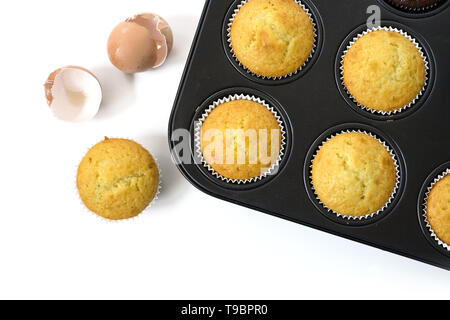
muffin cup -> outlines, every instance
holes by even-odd
[[[199,159],[200,164],[212,175],[218,179],[227,183],[241,185],[253,183],[262,180],[267,177],[274,174],[278,171],[281,162],[285,152],[286,142],[286,129],[281,117],[274,108],[269,105],[265,100],[256,97],[252,95],[238,94],[234,94],[215,101],[207,107],[207,108],[195,123],[194,128],[194,145],[196,158]],[[276,119],[280,128],[281,136],[280,152],[276,162],[265,172],[259,176],[245,180],[232,179],[224,177],[213,169],[204,158],[203,155],[201,143],[201,130],[204,122],[211,112],[217,107],[225,103],[238,100],[246,100],[255,102],[260,104],[267,108],[272,113]]]
[[[126,219],[116,220],[108,219],[99,215],[87,208],[87,207],[82,200],[77,186],[78,167],[84,157],[91,148],[95,146],[95,144],[86,150],[82,158],[78,162],[75,168],[74,181],[74,190],[79,200],[81,206],[86,212],[100,220],[104,222],[113,223],[123,223],[129,221],[136,220],[144,214],[148,212],[151,207],[156,203],[159,197],[162,187],[162,174],[161,167],[157,159],[154,155],[149,152],[153,158],[157,166],[159,175],[159,182],[156,193],[153,199],[145,209],[136,216]],[[120,138],[125,139],[134,141],[133,139],[129,138]]]
[[[266,80],[282,80],[296,75],[305,68],[312,58],[317,49],[318,41],[318,32],[317,25],[318,25],[313,16],[310,9],[299,0],[294,0],[306,13],[309,17],[311,21],[313,26],[314,38],[313,47],[309,56],[305,62],[295,71],[280,77],[274,77],[258,75],[250,70],[244,65],[240,62],[235,53],[232,46],[231,35],[231,29],[235,18],[239,11],[249,0],[242,0],[233,13],[227,25],[226,36],[226,40],[228,44],[228,48],[230,52],[232,57],[241,68],[248,74],[259,79]]]
[[[310,187],[314,194],[316,200],[329,214],[333,214],[337,218],[342,219],[345,221],[360,221],[369,220],[385,212],[385,210],[389,208],[393,202],[400,188],[401,180],[401,174],[399,161],[396,156],[393,149],[384,141],[374,134],[370,132],[363,130],[343,130],[338,133],[332,134],[322,142],[316,150],[312,158],[311,163],[309,167],[309,183]],[[350,216],[341,214],[329,208],[322,202],[317,193],[314,187],[313,182],[313,177],[312,170],[314,161],[320,150],[325,144],[333,138],[346,133],[362,133],[371,137],[377,140],[384,146],[391,156],[393,160],[396,173],[396,182],[393,190],[387,202],[380,209],[375,212],[368,214],[364,216]]]
[[[434,9],[442,4],[445,0],[444,1],[440,0],[433,4],[425,7],[419,8],[415,8],[402,5],[398,4],[393,1],[389,0],[382,0],[384,1],[393,7],[400,10],[410,13],[422,13],[427,12]]]
[[[435,240],[437,245],[440,247],[444,248],[449,254],[450,252],[450,245],[441,240],[434,231],[431,225],[428,220],[427,214],[428,208],[428,199],[431,192],[434,186],[440,181],[448,175],[450,175],[450,168],[435,178],[426,190],[424,198],[423,207],[423,213],[422,217],[423,217],[425,223],[426,229],[428,229],[430,236]]]
[[[350,99],[361,109],[368,112],[372,114],[376,114],[384,116],[390,116],[399,114],[405,111],[413,106],[424,94],[429,82],[429,72],[430,66],[427,58],[422,47],[421,47],[417,41],[406,32],[400,29],[392,27],[374,27],[363,32],[354,37],[347,46],[340,58],[340,79],[341,85]],[[418,50],[424,62],[425,68],[425,79],[424,84],[422,88],[415,98],[408,104],[398,109],[391,111],[384,111],[376,110],[360,104],[347,88],[344,81],[344,60],[346,55],[350,49],[359,39],[368,34],[375,31],[378,31],[381,30],[396,32],[404,36],[411,41]]]

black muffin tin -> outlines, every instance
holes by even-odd
[[[256,78],[241,68],[230,55],[226,35],[228,19],[241,0],[207,0],[206,4],[175,102],[169,124],[169,143],[179,170],[195,186],[209,195],[288,220],[450,270],[450,254],[433,240],[423,224],[422,205],[425,190],[437,173],[450,165],[450,98],[450,12],[447,1],[434,10],[421,13],[409,13],[393,8],[382,0],[302,0],[310,10],[316,23],[317,37],[317,48],[312,58],[301,72],[289,78],[278,80]],[[230,94],[248,94],[264,98],[281,116],[286,128],[287,145],[278,173],[255,183],[243,184],[227,183],[211,175],[198,161],[194,151],[194,123],[211,103]],[[366,12],[370,5],[378,5],[381,11],[382,26],[391,26],[402,29],[417,40],[429,61],[428,84],[423,95],[413,107],[397,115],[385,116],[364,111],[355,106],[342,87],[339,74],[340,58],[347,43],[353,36],[362,31],[369,16]],[[370,220],[355,221],[338,218],[326,211],[314,197],[309,175],[311,160],[317,148],[326,137],[347,129],[369,131],[388,144],[397,158],[401,175],[398,192],[387,210]],[[189,131],[188,150],[180,151],[177,147],[183,138],[172,134],[178,129]],[[190,152],[190,163],[179,163],[187,155],[182,152]]]

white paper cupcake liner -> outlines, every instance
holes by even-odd
[[[343,53],[341,57],[340,69],[341,79],[340,77],[341,83],[347,94],[357,106],[364,110],[373,114],[377,114],[385,116],[389,116],[398,114],[408,109],[414,105],[420,98],[424,93],[428,85],[429,79],[429,63],[423,49],[416,40],[403,30],[392,27],[374,27],[363,32],[354,37],[350,43],[348,44],[346,49]],[[355,44],[357,40],[370,33],[381,30],[396,32],[400,34],[410,40],[418,50],[424,62],[425,68],[425,79],[424,84],[421,90],[417,95],[411,102],[404,106],[398,109],[391,111],[386,111],[376,110],[363,105],[358,102],[348,89],[345,84],[344,77],[344,60],[346,55],[351,47]]]
[[[393,7],[397,9],[399,9],[406,12],[415,13],[423,13],[433,9],[437,7],[443,2],[446,1],[439,1],[434,4],[421,8],[413,8],[402,5],[400,5],[388,0],[387,1],[383,0],[384,1],[391,5]]]
[[[238,184],[247,184],[259,181],[275,173],[278,169],[284,155],[286,143],[286,132],[284,124],[281,117],[274,108],[269,105],[265,100],[256,97],[252,95],[236,94],[235,95],[231,95],[215,101],[209,106],[195,124],[194,134],[195,152],[202,165],[215,177],[227,183]],[[260,175],[260,176],[245,180],[231,179],[223,176],[214,170],[203,157],[201,141],[201,130],[204,122],[211,112],[217,107],[225,103],[238,100],[249,100],[260,104],[267,108],[274,116],[279,124],[281,135],[280,151],[277,160],[267,171]]]
[[[117,220],[108,219],[99,215],[92,211],[86,206],[81,198],[79,191],[77,187],[77,181],[78,171],[79,165],[89,150],[97,144],[97,143],[90,147],[86,150],[83,156],[79,161],[75,168],[74,181],[74,190],[79,201],[80,205],[84,210],[86,212],[97,219],[103,222],[112,223],[114,224],[127,222],[135,220],[139,218],[143,215],[147,213],[152,206],[156,203],[159,197],[162,187],[163,182],[162,181],[162,174],[161,167],[156,157],[152,154],[144,147],[150,154],[153,158],[157,166],[159,175],[159,183],[154,197],[147,207],[141,212],[137,216],[125,219]],[[120,139],[125,139],[137,142],[130,138],[117,138]],[[109,139],[115,139],[113,138],[109,137]]]
[[[448,175],[450,175],[450,167],[436,178],[434,180],[428,188],[427,187],[427,191],[425,194],[423,206],[423,217],[426,224],[426,227],[429,231],[431,236],[438,244],[440,246],[447,250],[449,253],[450,251],[450,244],[448,244],[441,240],[437,235],[429,222],[427,214],[428,212],[428,199],[431,192],[435,185],[444,178]]]
[[[233,48],[232,44],[231,35],[231,31],[232,25],[236,16],[239,11],[249,0],[242,0],[240,4],[237,7],[229,20],[227,31],[227,40],[230,51],[234,60],[238,63],[241,68],[249,74],[260,79],[266,80],[280,80],[288,78],[293,76],[297,74],[305,68],[308,63],[312,58],[317,48],[317,24],[309,8],[308,8],[299,0],[294,0],[305,12],[309,17],[311,21],[313,26],[314,38],[313,47],[310,54],[304,63],[295,71],[283,76],[277,77],[264,76],[256,74],[250,70],[244,65],[240,61],[236,55]]]
[[[399,162],[392,148],[384,141],[379,138],[373,133],[362,130],[344,130],[338,133],[337,133],[330,136],[325,140],[322,143],[318,148],[311,161],[310,170],[310,186],[312,189],[317,200],[323,207],[326,210],[331,214],[333,214],[340,218],[347,220],[360,221],[367,220],[375,217],[384,212],[391,204],[394,200],[400,187],[401,176],[400,171],[400,167]],[[332,139],[340,135],[346,133],[362,133],[367,135],[377,140],[384,146],[391,156],[393,160],[396,173],[396,182],[393,190],[387,202],[378,210],[372,213],[368,214],[364,216],[352,216],[344,215],[331,209],[324,204],[319,197],[314,187],[313,183],[312,170],[314,161],[318,153],[325,144]]]

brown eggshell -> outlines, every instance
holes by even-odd
[[[50,108],[53,101],[53,97],[52,90],[55,78],[63,69],[68,68],[79,69],[89,73],[90,74],[98,80],[98,78],[89,70],[85,68],[78,66],[73,65],[69,65],[61,68],[59,68],[54,71],[48,76],[47,80],[44,85],[46,100],[47,98],[47,103]]]
[[[51,73],[48,77],[48,78],[45,84],[44,83],[45,94],[47,101],[48,106],[50,107],[53,101],[52,87],[53,87],[54,80],[57,74],[60,72],[61,68],[59,68]]]
[[[147,19],[153,19],[157,18],[157,29],[165,36],[168,49],[168,51],[167,55],[169,55],[171,52],[173,48],[174,39],[172,31],[169,24],[168,23],[165,19],[158,15],[151,13],[147,13],[139,15]]]
[[[108,41],[108,55],[113,65],[125,73],[133,73],[146,71],[154,65],[156,58],[156,44],[146,28],[135,23],[126,21],[119,24],[112,32]]]
[[[158,67],[164,63],[173,46],[173,35],[169,25],[164,19],[157,15],[147,13],[130,18],[118,25],[112,32],[108,40],[108,55],[113,65],[124,72],[129,73],[143,72],[149,69]]]
[[[67,66],[53,71],[48,77],[44,86],[46,99],[49,106],[54,116],[60,120],[71,122],[83,122],[92,119],[98,112],[102,99],[102,89],[98,78],[90,71],[82,67],[76,66]]]

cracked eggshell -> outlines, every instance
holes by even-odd
[[[68,66],[58,69],[50,74],[45,84],[45,93],[48,104],[56,118],[69,122],[82,122],[92,119],[98,112],[102,99],[102,90],[98,78],[91,72],[84,68],[76,66]]]
[[[119,24],[111,33],[108,40],[108,55],[113,65],[125,73],[132,73],[143,72],[151,68],[156,68],[162,65],[171,51],[173,46],[173,34],[169,25],[163,18],[158,15],[151,13],[146,13],[134,16]]]

